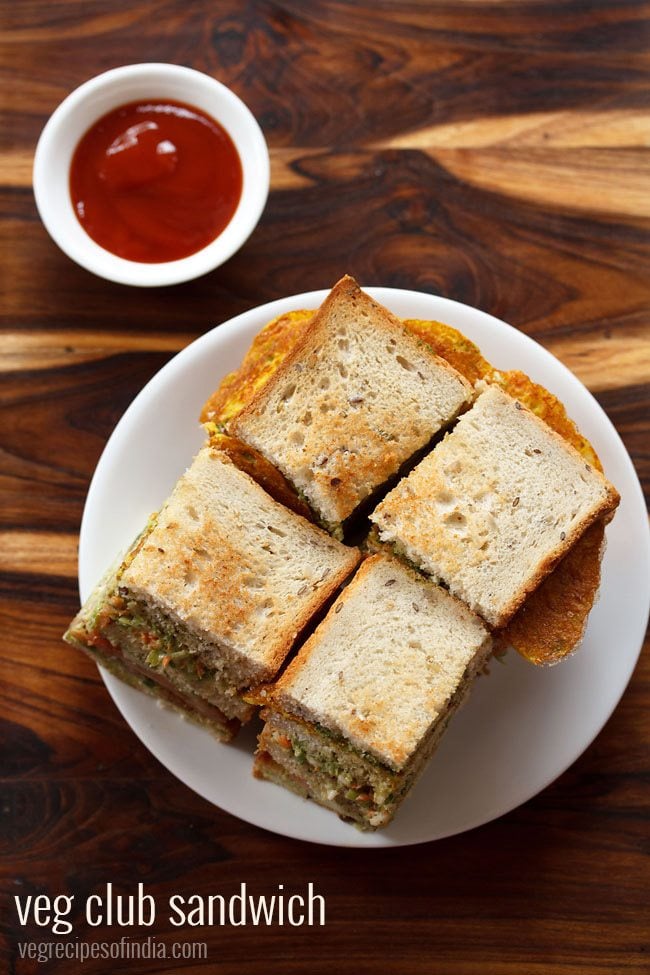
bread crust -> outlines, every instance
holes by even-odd
[[[516,636],[512,636],[513,644],[521,655],[539,665],[558,662],[579,644],[590,611],[597,594],[600,575],[601,553],[592,545],[583,546],[584,538],[596,529],[602,534],[606,522],[601,518],[590,527],[524,602],[507,627],[505,638],[509,638],[511,625],[516,623]],[[482,355],[478,347],[451,326],[436,322],[409,319],[401,321],[405,327],[474,384],[481,379],[495,383],[531,410],[577,449],[586,462],[602,472],[602,466],[591,444],[582,436],[557,397],[518,370],[496,370]],[[315,313],[313,309],[288,312],[269,323],[256,337],[239,369],[224,379],[205,408],[202,420],[214,419],[223,424],[231,420],[269,379],[304,332],[307,324]],[[421,458],[413,455],[388,482],[386,481],[366,498],[339,530],[346,537],[354,531],[360,517],[370,512],[375,505]],[[249,473],[278,500],[294,508],[295,501],[290,500],[293,490],[281,496],[257,476],[256,470],[250,468]],[[265,459],[268,470],[275,471],[274,482],[283,476]],[[577,575],[584,581],[576,589]],[[423,457],[428,445],[419,452]],[[306,513],[296,505],[294,510]]]

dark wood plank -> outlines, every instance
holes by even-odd
[[[3,376],[0,391],[0,425],[3,431],[0,476],[3,504],[0,510],[0,526],[38,529],[77,530],[91,475],[110,432],[135,395],[169,357],[167,353],[129,356],[123,353],[110,355],[100,360],[47,370],[12,371]]]
[[[325,929],[227,927],[179,934],[162,915],[153,933],[167,944],[185,937],[208,942],[208,962],[141,962],[121,970],[157,973],[338,973],[404,975],[646,975],[647,964],[647,779],[650,753],[650,674],[647,647],[623,699],[599,737],[565,775],[524,806],[480,829],[427,846],[370,852],[305,845],[253,828],[206,803],[167,773],[134,736],[113,704],[93,664],[61,643],[61,634],[77,608],[76,537],[89,479],[108,436],[130,400],[171,355],[205,330],[267,300],[329,285],[346,270],[365,283],[419,289],[465,301],[507,320],[548,347],[590,387],[616,426],[650,492],[648,380],[650,368],[649,206],[650,3],[514,0],[368,2],[268,0],[181,3],[177,0],[27,0],[4,5],[0,55],[0,276],[0,623],[4,636],[0,675],[0,969],[21,975],[35,969],[18,958],[17,941],[44,935],[17,925],[13,893],[66,892],[81,900],[110,881],[130,891],[141,880],[162,907],[171,893],[233,894],[244,881],[255,894],[302,889],[310,879],[328,899]],[[30,185],[34,146],[47,116],[72,88],[103,69],[146,59],[190,64],[228,83],[256,113],[272,149],[272,193],[260,224],[237,256],[204,279],[170,289],[127,289],[93,278],[59,252],[38,220]],[[116,930],[90,929],[78,918],[75,936],[115,941]],[[103,961],[88,962],[88,974],[117,970]],[[42,970],[77,972],[76,964],[53,963]]]
[[[645,2],[594,5],[575,0],[540,4],[534,0],[509,4],[506,17],[498,4],[480,2],[434,3],[301,2],[294,0],[242,4],[232,0],[215,5],[203,0],[182,7],[170,0],[160,3],[98,0],[90,10],[79,0],[54,7],[43,0],[15,5],[13,29],[0,44],[0,83],[16,89],[15,102],[3,120],[16,140],[35,140],[43,113],[49,113],[69,90],[101,70],[139,60],[153,52],[158,60],[190,64],[219,78],[236,90],[259,118],[272,145],[337,146],[411,130],[432,122],[563,108],[647,106],[648,33],[649,9]],[[25,44],[39,65],[37,79],[25,54]]]

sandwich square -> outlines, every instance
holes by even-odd
[[[451,432],[387,495],[370,516],[377,527],[381,541],[394,544],[395,550],[449,589],[494,628],[501,628],[595,520],[611,515],[620,498],[610,483],[545,423],[494,384],[480,394],[470,410],[462,416]]]
[[[363,292],[352,278],[345,277],[334,287],[302,337],[272,377],[229,426],[229,431],[256,449],[275,465],[304,497],[326,528],[337,533],[356,508],[418,451],[425,447],[439,430],[452,422],[471,400],[474,392],[467,380],[406,329],[397,318]]]
[[[488,628],[458,600],[396,559],[379,553],[367,559],[275,685],[268,692],[268,707],[262,712],[267,722],[261,737],[255,773],[293,788],[370,828],[386,824],[430,756],[442,731],[492,649]]]
[[[237,468],[226,455],[208,446],[200,451],[162,509],[111,580],[93,595],[68,632],[69,642],[102,650],[135,676],[147,678],[177,695],[190,694],[190,711],[196,697],[205,699],[228,719],[247,720],[253,712],[240,695],[249,685],[273,678],[289,652],[298,634],[358,563],[359,551],[344,546],[314,525],[271,499],[256,482]]]

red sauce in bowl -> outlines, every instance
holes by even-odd
[[[131,103],[121,106],[98,120],[81,139],[73,155],[70,171],[70,194],[78,219],[91,238],[107,250],[122,258],[143,263],[159,263],[184,258],[200,250],[219,236],[234,215],[242,193],[242,165],[234,143],[221,125],[201,111],[189,105],[167,100]]]

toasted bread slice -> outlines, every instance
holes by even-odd
[[[496,629],[504,626],[520,606],[593,522],[612,513],[620,498],[611,484],[545,423],[498,387],[489,385],[456,426],[377,507],[370,518],[378,527],[381,540],[393,543],[401,554],[446,586]]]
[[[356,549],[345,547],[316,527],[271,499],[261,487],[219,451],[203,447],[158,516],[157,525],[121,578],[119,586],[145,605],[158,609],[204,642],[205,662],[227,667],[237,687],[272,678],[290,650],[295,637],[354,568],[360,557]]]
[[[370,754],[397,772],[402,769],[422,742],[430,728],[446,710],[470,663],[489,638],[487,627],[459,601],[395,559],[378,554],[366,559],[328,614],[275,685],[273,699],[285,710],[323,726],[347,740],[354,748]]]
[[[315,631],[268,694],[268,707],[262,712],[267,722],[261,737],[255,774],[288,784],[300,782],[310,797],[369,828],[386,825],[426,762],[452,714],[465,695],[473,677],[482,668],[492,647],[488,628],[457,599],[392,557],[377,555],[366,560]]]
[[[295,346],[269,380],[228,426],[230,432],[252,446],[269,459],[305,497],[321,521],[335,532],[365,498],[398,471],[401,465],[427,444],[438,431],[454,420],[473,398],[473,389],[466,379],[404,328],[397,318],[359,289],[355,281],[346,276],[335,286]]]

